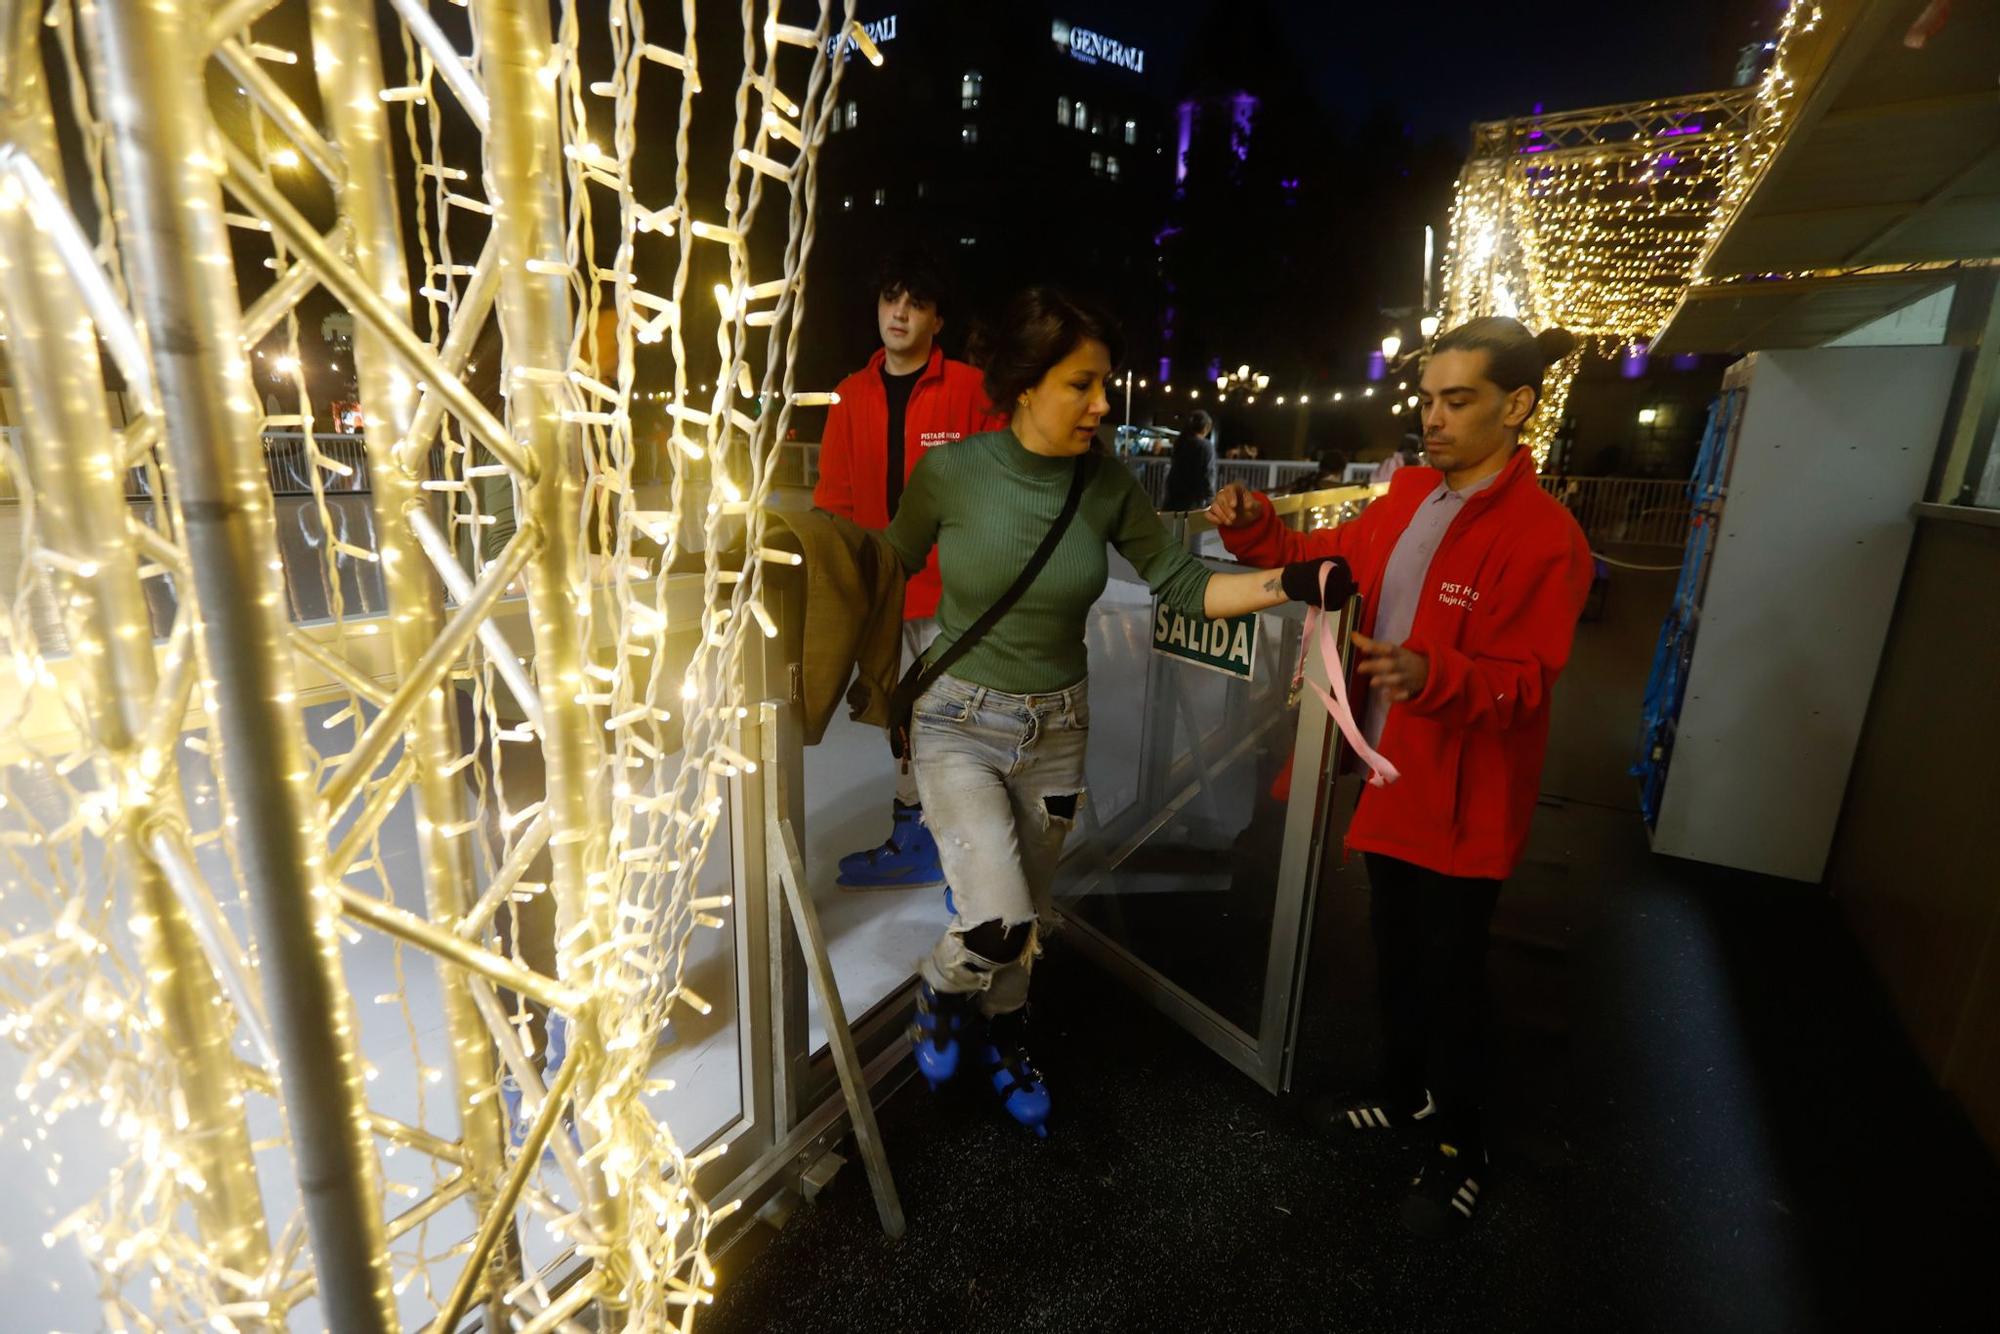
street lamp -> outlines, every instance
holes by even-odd
[[[1436,315],[1426,315],[1421,318],[1419,325],[1422,338],[1427,342],[1437,334],[1440,322]]]
[[[1384,336],[1380,344],[1383,357],[1385,362],[1393,362],[1402,348],[1402,340],[1399,334],[1393,332]]]
[[[1217,377],[1216,387],[1220,396],[1226,397],[1227,393],[1233,389],[1251,390],[1252,396],[1249,401],[1254,402],[1254,393],[1269,387],[1270,375],[1254,371],[1246,364],[1239,367],[1234,375],[1225,374]]]

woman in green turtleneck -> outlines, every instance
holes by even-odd
[[[1121,349],[1119,332],[1105,315],[1052,288],[1035,287],[1014,300],[985,363],[985,389],[1010,426],[933,449],[918,463],[885,536],[909,571],[921,569],[935,544],[944,581],[933,662],[1014,582],[1062,509],[1076,468],[1088,469],[1076,516],[1037,577],[1013,607],[916,702],[912,731],[915,767],[927,823],[935,835],[955,907],[951,924],[924,963],[914,1038],[919,1067],[935,1087],[967,1068],[991,1083],[1011,1115],[1041,1134],[1049,1111],[1049,1091],[1023,1051],[1023,1025],[1039,913],[1047,904],[1056,864],[1082,795],[1088,718],[1085,619],[1109,580],[1107,548],[1115,547],[1164,602],[1188,617],[1227,617],[1259,611],[1293,598],[1317,602],[1320,560],[1265,573],[1213,574],[1168,532],[1130,472],[1094,449],[1094,433],[1109,407],[1105,389]],[[1336,606],[1350,594],[1343,567],[1328,582]]]

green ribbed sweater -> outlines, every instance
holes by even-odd
[[[950,671],[958,678],[1014,694],[1058,691],[1082,680],[1087,673],[1086,616],[1109,581],[1107,546],[1116,547],[1158,596],[1183,615],[1200,617],[1210,571],[1170,534],[1128,468],[1115,458],[1099,457],[1070,527],[1036,579],[1003,618]],[[929,450],[914,470],[886,536],[909,572],[921,569],[933,544],[938,549],[944,589],[937,614],[941,634],[927,660],[934,660],[1005,592],[1033,554],[1063,506],[1075,460],[1037,455],[1024,448],[1010,429],[973,435]]]

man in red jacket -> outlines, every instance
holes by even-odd
[[[897,510],[904,486],[925,452],[974,433],[1003,428],[1007,419],[990,411],[979,370],[944,357],[935,341],[944,324],[939,307],[947,288],[942,270],[921,250],[893,254],[875,274],[876,312],[882,346],[864,368],[839,383],[821,444],[814,505],[871,529],[885,529]],[[900,768],[889,837],[880,847],[841,858],[838,885],[851,889],[889,889],[939,885],[944,879],[934,840],[924,823],[914,776],[906,759]],[[942,592],[935,551],[925,569],[907,581],[905,592],[904,659],[906,664],[925,652],[938,633],[934,616]]]
[[[1349,524],[1304,535],[1283,527],[1265,500],[1236,484],[1223,488],[1210,512],[1237,560],[1265,568],[1323,556],[1344,563],[1365,603],[1356,672],[1369,686],[1360,725],[1372,744],[1401,772],[1399,782],[1364,788],[1345,842],[1366,855],[1382,1008],[1385,1078],[1377,1095],[1356,1100],[1318,1099],[1308,1119],[1341,1139],[1425,1131],[1431,1148],[1400,1216],[1419,1235],[1444,1236],[1464,1228],[1476,1213],[1486,1154],[1478,1116],[1484,1075],[1484,961],[1496,895],[1521,855],[1536,802],[1548,735],[1550,690],[1566,662],[1593,572],[1588,543],[1572,516],[1538,486],[1532,454],[1519,446],[1521,431],[1538,403],[1546,367],[1575,347],[1574,337],[1557,328],[1536,336],[1512,319],[1482,317],[1439,338],[1421,376],[1425,466],[1398,469],[1387,491]]]

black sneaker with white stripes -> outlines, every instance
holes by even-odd
[[[1453,1143],[1439,1141],[1412,1182],[1412,1189],[1401,1204],[1400,1217],[1405,1229],[1422,1238],[1443,1239],[1458,1235],[1471,1223],[1479,1208],[1482,1177],[1489,1163],[1483,1148],[1461,1148]]]
[[[1393,1098],[1323,1095],[1310,1099],[1301,1111],[1308,1128],[1338,1140],[1372,1137],[1382,1132],[1411,1130],[1422,1126],[1438,1112],[1435,1101],[1426,1089],[1420,1103],[1414,1100],[1400,1101]]]

